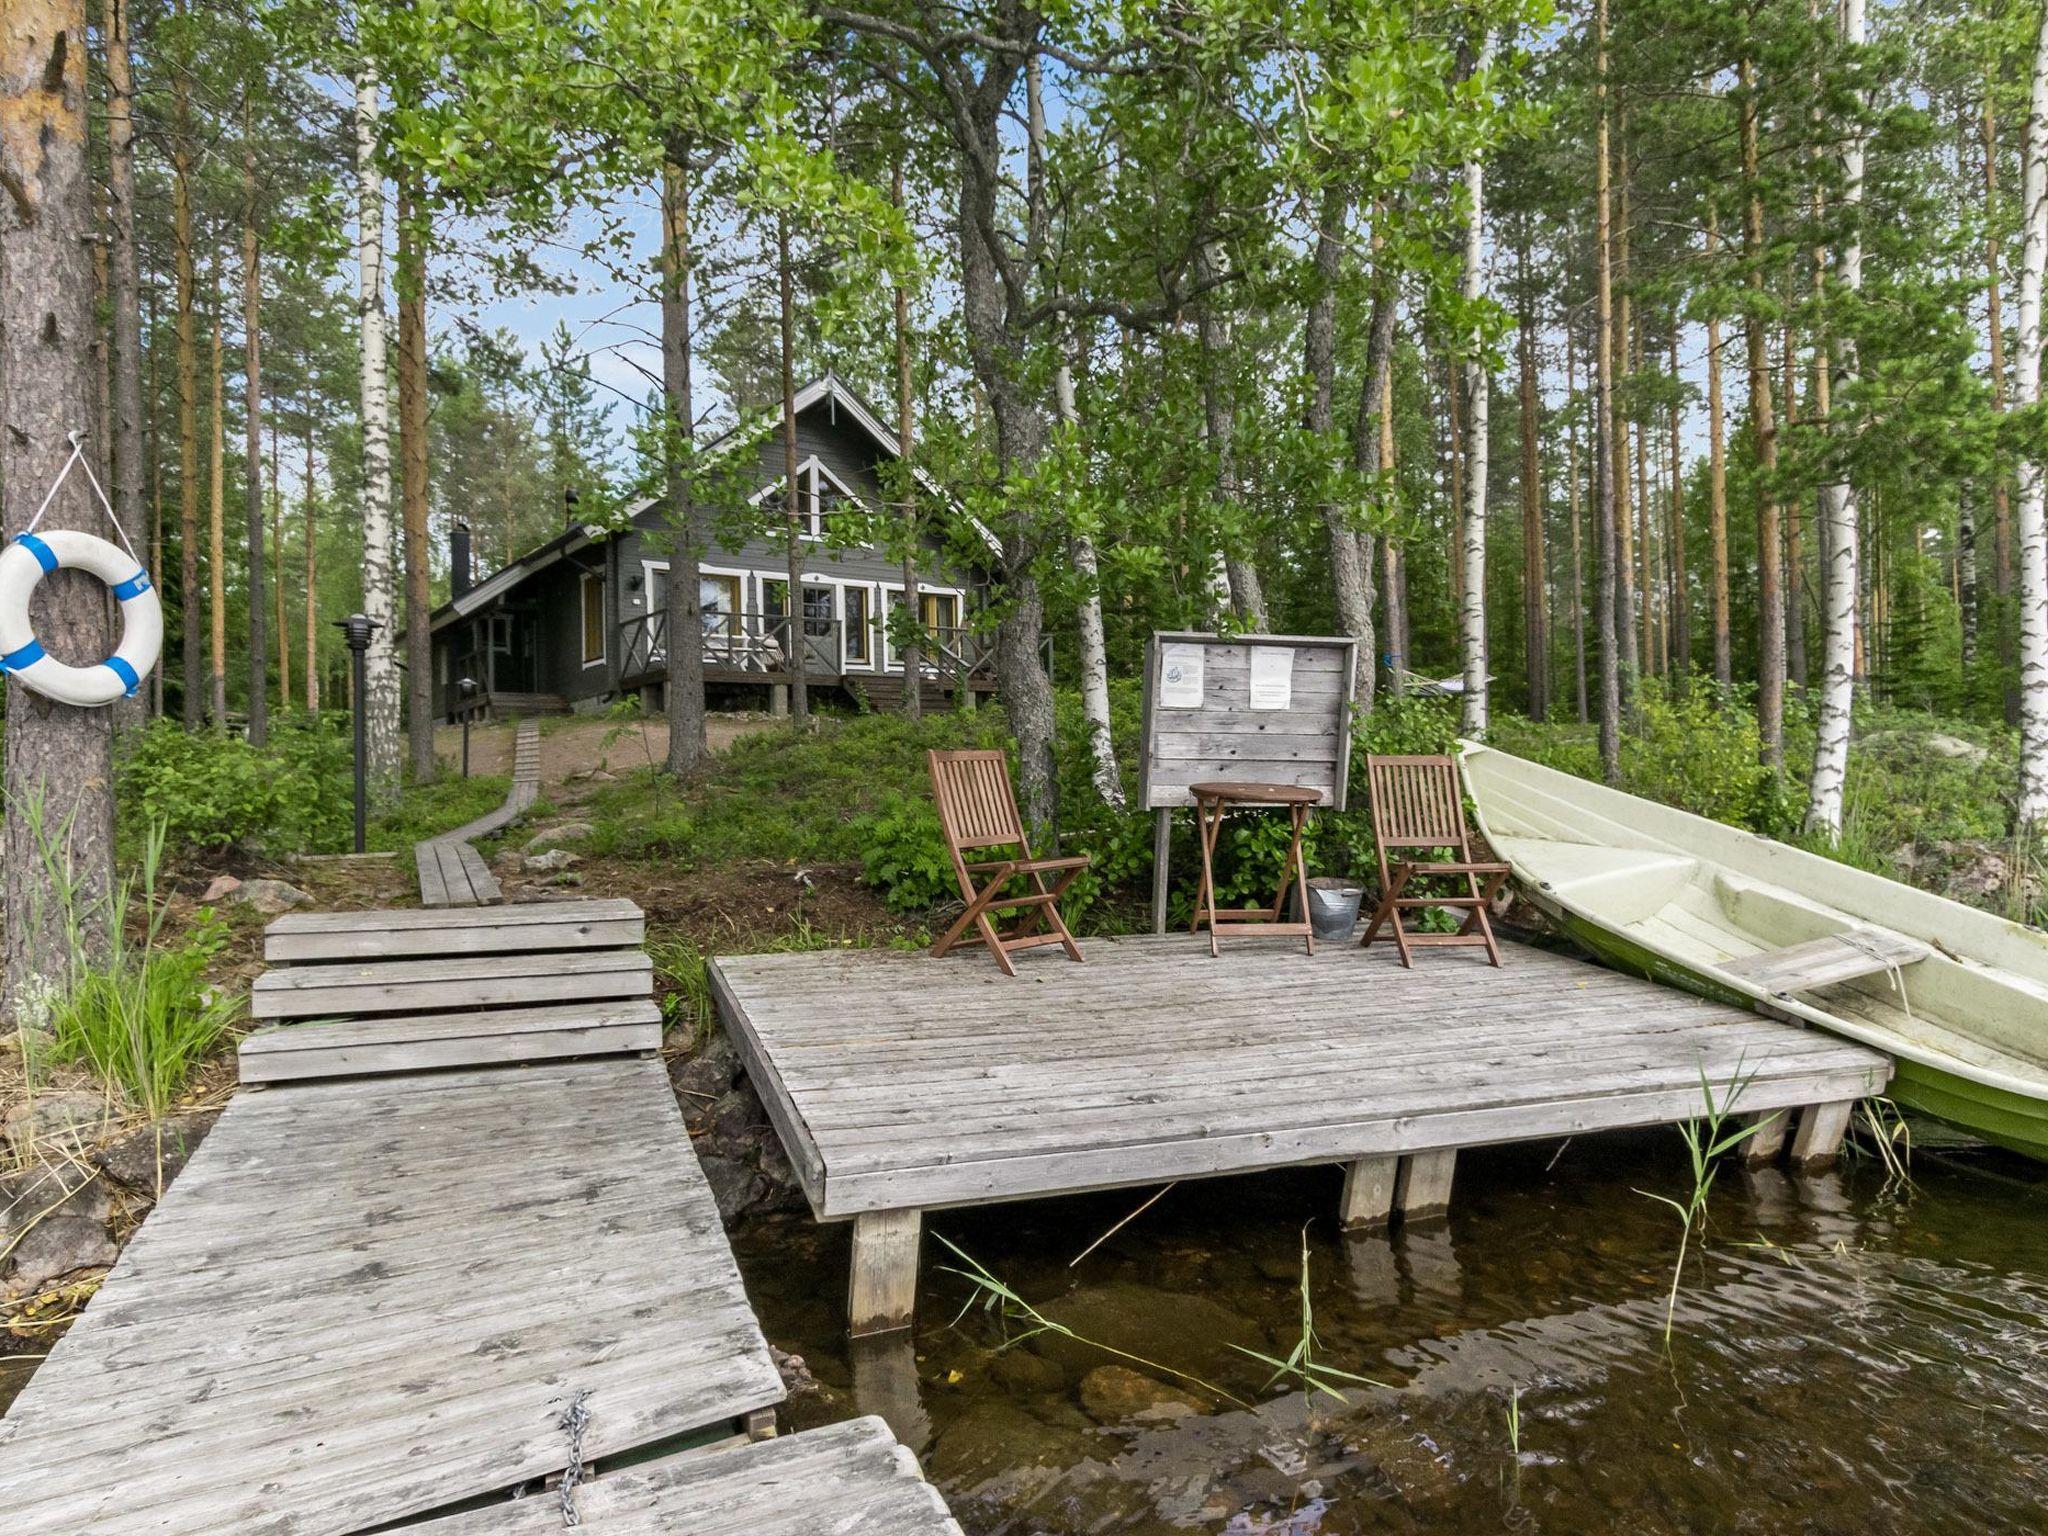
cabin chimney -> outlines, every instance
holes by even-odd
[[[451,564],[450,587],[451,598],[462,597],[473,587],[471,531],[466,521],[458,519],[453,522],[450,537],[450,556]]]
[[[578,510],[580,496],[575,486],[569,485],[564,487],[563,498],[565,521],[565,529],[575,528],[579,523]]]

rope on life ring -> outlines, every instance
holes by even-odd
[[[34,531],[72,466],[82,464],[83,441],[74,432],[72,454],[26,530],[0,550],[0,675],[11,676],[47,698],[81,707],[103,706],[138,691],[141,680],[157,663],[162,641],[162,612],[157,592],[136,554],[95,535],[73,530]],[[73,667],[48,655],[34,633],[29,610],[34,591],[46,574],[59,569],[77,569],[101,579],[120,603],[123,622],[121,639],[112,655],[92,667]],[[88,465],[84,469],[124,546],[128,540]]]

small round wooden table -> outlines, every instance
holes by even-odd
[[[1212,957],[1219,956],[1218,931],[1222,924],[1261,925],[1264,937],[1304,937],[1309,955],[1314,953],[1313,931],[1309,923],[1282,921],[1291,887],[1299,881],[1306,916],[1306,879],[1302,847],[1309,810],[1322,801],[1321,791],[1297,786],[1259,782],[1215,781],[1191,784],[1201,842],[1202,872],[1191,932],[1208,925]],[[1246,808],[1285,808],[1291,816],[1292,836],[1280,886],[1271,907],[1217,909],[1213,868],[1214,848],[1227,811]]]

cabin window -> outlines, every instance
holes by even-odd
[[[601,575],[584,571],[579,580],[582,632],[582,661],[585,668],[604,664],[606,658],[606,644],[604,614],[604,587]]]
[[[734,639],[738,635],[741,610],[741,578],[736,575],[702,574],[700,578],[700,607],[704,632],[708,635]]]
[[[845,654],[848,665],[872,665],[871,636],[870,590],[865,587],[847,586],[842,589],[845,629]]]
[[[945,632],[959,627],[959,598],[955,593],[921,590],[919,594],[921,620],[927,630]]]

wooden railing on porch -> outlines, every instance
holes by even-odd
[[[775,682],[790,677],[792,620],[787,616],[752,614],[704,615],[703,658],[707,672],[729,680],[735,676]],[[957,687],[990,687],[995,671],[994,635],[962,626],[938,626],[925,629],[919,670],[926,679]],[[620,626],[620,684],[630,687],[666,674],[669,665],[667,612],[659,610],[625,620]],[[803,621],[805,676],[835,680],[842,676],[841,662],[843,621],[812,618]],[[867,637],[868,655],[883,663],[877,666],[847,665],[845,675],[901,676],[903,669],[900,658],[884,658],[881,623],[872,620]]]

